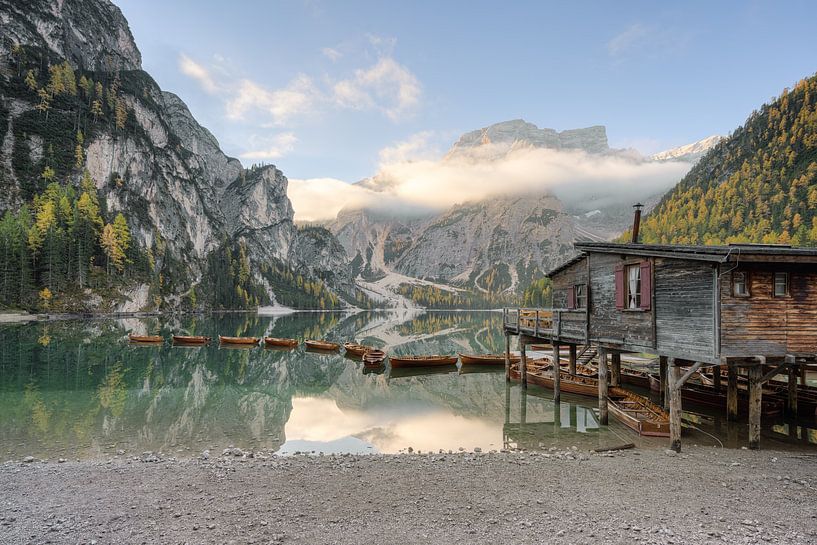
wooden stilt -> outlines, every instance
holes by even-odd
[[[806,367],[804,364],[802,367],[801,365],[800,376],[800,384],[801,386],[805,386],[807,384],[806,380],[807,372]]]
[[[601,348],[599,352],[599,371],[598,375],[599,395],[599,421],[601,425],[608,425],[608,355],[606,349]]]
[[[790,416],[797,416],[798,396],[797,382],[799,371],[794,358],[790,356],[786,356],[786,361],[790,364],[788,368],[788,398],[787,411]]]
[[[738,382],[737,369],[734,365],[730,364],[728,366],[727,395],[727,419],[731,421],[736,421],[738,417]]]
[[[659,373],[660,395],[664,408],[668,409],[669,405],[668,392],[667,388],[668,360],[667,356],[659,356]]]
[[[520,351],[521,355],[520,370],[520,381],[523,387],[523,388],[527,388],[527,367],[526,346],[524,342],[520,337]]]
[[[576,374],[577,351],[577,347],[574,343],[569,346],[569,364],[568,368],[571,375],[575,376]]]
[[[506,382],[510,382],[510,336],[507,332],[505,335],[505,376]]]
[[[520,388],[520,424],[526,424],[527,400],[527,392],[525,388]]]
[[[670,448],[676,452],[681,452],[681,421],[682,407],[681,384],[679,384],[681,377],[681,367],[677,365],[674,358],[670,358],[668,363],[669,371],[668,383],[669,391],[670,419]]]
[[[720,366],[716,366],[712,368],[713,372],[713,385],[717,393],[721,391],[721,371]]]
[[[760,380],[762,376],[762,365],[755,365],[749,368],[749,440],[748,445],[750,449],[759,449],[761,417],[762,389],[762,384]]]
[[[620,353],[611,353],[611,386],[617,387],[621,385],[621,357]]]
[[[511,386],[509,382],[506,382],[505,389],[505,424],[510,424],[510,406],[511,390]]]
[[[558,404],[560,401],[560,392],[561,388],[560,381],[560,345],[554,340],[552,344],[553,348],[553,367],[554,401]]]

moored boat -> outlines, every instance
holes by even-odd
[[[372,349],[365,353],[362,357],[364,367],[369,368],[375,368],[379,367],[383,365],[386,357],[386,353],[384,351],[376,349]]]
[[[352,356],[361,357],[368,351],[374,350],[372,349],[374,348],[357,343],[347,342],[343,344],[343,346],[347,354]]]
[[[203,345],[207,344],[211,341],[211,337],[203,336],[195,336],[173,335],[172,338],[174,344],[185,345]]]
[[[641,435],[648,436],[669,437],[669,415],[666,411],[643,396],[620,389],[615,390],[608,398],[608,408],[615,418]]]
[[[339,349],[340,345],[336,343],[320,340],[305,340],[304,343],[308,349],[318,350],[325,351],[335,351]]]
[[[140,344],[156,344],[164,342],[164,338],[160,336],[156,335],[137,335],[129,334],[128,338],[131,343]]]
[[[504,365],[506,356],[499,354],[469,355],[460,353],[459,358],[463,365]],[[521,356],[512,354],[510,357],[510,363],[519,363],[521,360]]]
[[[219,335],[219,342],[223,344],[244,345],[250,346],[258,344],[260,339],[256,337],[237,337],[223,336]]]
[[[455,365],[458,359],[457,356],[435,355],[412,355],[410,356],[390,356],[390,363],[392,368],[409,367],[423,367],[434,366]]]
[[[293,348],[298,346],[299,342],[297,339],[281,338],[269,337],[265,337],[264,342],[266,346]]]

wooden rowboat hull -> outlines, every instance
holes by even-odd
[[[160,336],[147,336],[129,335],[129,341],[132,343],[151,344],[164,343],[164,338]]]
[[[346,353],[352,356],[361,357],[368,351],[372,350],[372,347],[361,345],[354,343],[344,343],[343,347],[344,347]]]
[[[197,336],[179,336],[175,335],[172,337],[174,344],[189,345],[203,345],[207,344],[211,341],[211,337]]]
[[[422,367],[454,365],[457,363],[458,358],[455,356],[440,356],[418,357],[409,358],[392,356],[390,359],[391,368],[412,367]]]
[[[459,358],[463,365],[505,365],[505,356],[496,354],[480,355],[473,355],[459,354]],[[510,364],[519,363],[521,360],[521,356],[515,355],[510,355]]]
[[[219,336],[219,341],[224,344],[245,345],[257,345],[259,342],[259,338],[251,337],[235,337]]]
[[[340,345],[336,343],[329,342],[316,340],[306,340],[304,343],[308,349],[324,351],[335,351],[339,349]]]
[[[643,436],[669,437],[669,414],[642,396],[628,392],[626,395],[613,395],[608,400],[608,408],[615,418],[631,429]]]
[[[292,348],[297,347],[299,343],[298,340],[294,339],[279,338],[265,337],[264,342],[266,346],[272,346],[279,347]]]
[[[682,400],[690,402],[726,410],[727,398],[725,388],[720,393],[712,387],[701,385],[688,385],[682,388]],[[761,411],[763,415],[772,416],[782,414],[783,410],[783,405],[782,401],[767,397],[762,400],[761,407]],[[738,412],[741,414],[748,414],[749,410],[749,404],[748,395],[745,390],[738,389]]]

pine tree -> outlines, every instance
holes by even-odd
[[[33,70],[28,70],[24,81],[25,83],[31,91],[38,91],[38,85],[36,77]]]

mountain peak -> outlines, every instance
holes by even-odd
[[[724,138],[718,135],[713,135],[701,140],[689,144],[666,150],[654,154],[649,157],[651,160],[658,161],[678,160],[694,162],[701,158],[704,154],[720,142]]]
[[[52,52],[58,57],[67,59],[75,67],[96,71],[141,70],[141,56],[127,22],[120,9],[108,0],[75,0],[54,2],[49,0],[29,0],[22,2],[11,0],[0,0],[0,23],[7,38],[0,43],[0,56],[7,53],[6,49],[16,44],[43,48]]]
[[[535,148],[581,150],[591,153],[603,153],[609,150],[605,126],[597,126],[567,130],[559,132],[551,128],[541,128],[522,119],[514,119],[493,124],[464,134],[453,146],[450,155],[455,155],[466,150],[488,144],[527,145]]]

